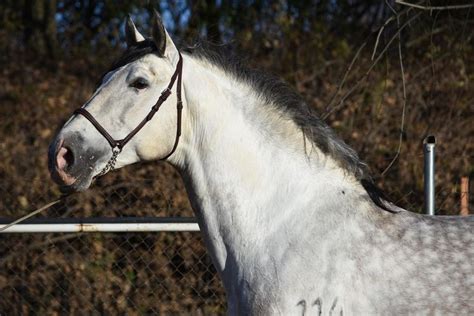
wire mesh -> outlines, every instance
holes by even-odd
[[[1,235],[0,258],[0,315],[45,314],[49,315],[60,314],[74,315],[81,314],[161,314],[191,313],[198,315],[221,314],[225,313],[225,295],[221,283],[204,246],[199,232],[162,232],[158,233],[111,233],[11,234]],[[114,172],[97,181],[89,191],[72,196],[38,216],[48,218],[76,218],[94,217],[193,216],[182,185],[173,169],[163,164],[153,163]],[[56,187],[43,184],[50,181],[46,176],[44,181],[39,178],[29,182],[17,182],[16,187],[4,178],[0,186],[13,192],[4,191],[1,201],[2,217],[17,217],[57,196]],[[31,176],[27,170],[24,176]]]
[[[11,315],[38,314],[46,315],[63,314],[72,315],[83,314],[171,314],[191,312],[198,315],[219,314],[224,313],[224,293],[219,279],[206,252],[198,233],[177,233],[103,234],[88,234],[10,235],[1,252],[0,289],[2,296],[0,303],[0,314]]]

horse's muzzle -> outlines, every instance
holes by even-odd
[[[88,149],[84,149],[84,145],[83,138],[77,133],[73,133],[65,136],[60,135],[52,142],[49,148],[48,159],[48,165],[52,180],[60,186],[62,191],[66,192],[75,191],[81,191],[88,188],[92,179],[95,164],[101,155],[94,150]]]

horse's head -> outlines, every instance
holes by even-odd
[[[173,42],[166,31],[159,15],[155,13],[153,27],[153,38],[145,39],[138,31],[130,18],[127,19],[126,26],[127,51],[113,69],[105,75],[100,85],[88,102],[71,117],[62,128],[51,143],[49,153],[49,167],[53,180],[68,191],[78,191],[88,189],[93,178],[106,172],[113,167],[117,168],[143,160],[151,160],[165,157],[174,150],[179,137],[177,131],[180,114],[177,87],[181,87],[181,57]],[[155,105],[156,113],[150,109]]]

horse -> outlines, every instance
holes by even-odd
[[[175,167],[182,177],[208,251],[223,283],[226,293],[228,314],[233,315],[454,314],[474,314],[474,277],[473,218],[426,216],[407,211],[391,203],[375,187],[364,162],[310,109],[301,96],[282,80],[242,66],[217,53],[198,48],[179,50],[165,28],[159,15],[154,14],[152,36],[145,39],[128,16],[125,25],[127,47],[122,56],[106,74],[90,99],[72,115],[52,141],[49,150],[49,165],[51,176],[64,191],[85,191],[96,178],[112,170],[138,162],[163,159]]]

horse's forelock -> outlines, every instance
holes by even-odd
[[[100,78],[98,84],[99,86],[106,75],[108,73],[126,65],[135,61],[149,54],[154,54],[160,57],[157,47],[152,39],[145,39],[144,41],[138,42],[134,45],[130,46],[121,54],[119,58],[115,60],[104,74]]]

